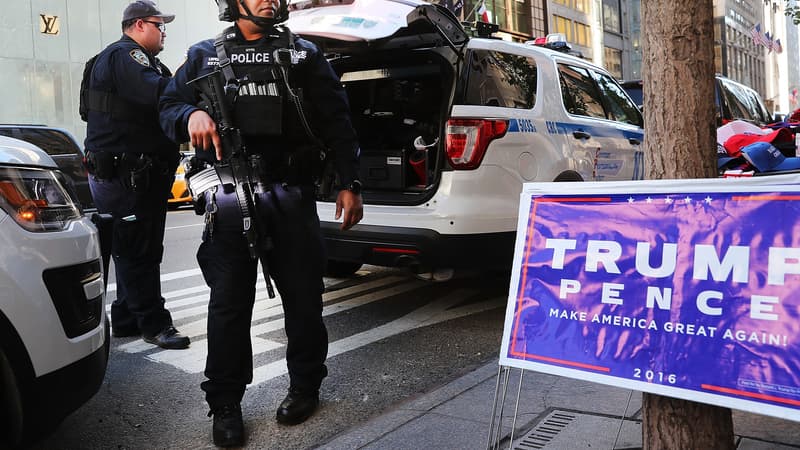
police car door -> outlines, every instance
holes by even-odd
[[[644,161],[642,149],[643,131],[641,114],[627,95],[610,76],[586,66],[582,66],[569,62],[558,62],[558,69],[564,107],[570,119],[562,124],[563,129],[580,159],[587,159],[591,161],[590,174],[584,173],[591,180],[621,180],[642,179],[644,175]]]

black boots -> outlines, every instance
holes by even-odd
[[[209,416],[213,415],[213,429],[212,433],[214,445],[218,447],[240,447],[244,445],[244,429],[240,404],[229,404],[209,411]]]
[[[142,337],[145,342],[152,344],[165,349],[184,349],[189,347],[190,342],[190,338],[182,335],[172,326],[170,326],[154,336],[144,336]]]
[[[212,409],[208,414],[213,417],[212,437],[214,445],[218,447],[240,447],[244,445],[245,439],[241,407],[239,403],[232,403]],[[306,391],[295,389],[291,389],[278,408],[276,415],[277,422],[286,425],[295,425],[304,422],[315,412],[319,404],[319,398],[318,391]]]
[[[286,425],[294,425],[302,423],[310,417],[316,410],[319,404],[319,396],[318,391],[305,391],[293,388],[290,388],[289,392],[278,408],[276,415],[276,419],[278,423]]]

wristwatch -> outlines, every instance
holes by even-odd
[[[345,188],[348,190],[352,192],[353,194],[360,195],[362,188],[362,183],[358,180],[354,180]]]

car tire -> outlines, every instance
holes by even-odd
[[[0,445],[3,448],[17,448],[22,445],[24,439],[23,420],[24,413],[20,389],[17,378],[11,365],[3,350],[0,348],[0,424]]]
[[[340,278],[345,278],[351,276],[362,267],[362,263],[350,261],[332,260],[328,260],[325,274],[329,277]]]

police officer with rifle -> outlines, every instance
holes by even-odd
[[[172,73],[155,56],[163,49],[166,25],[174,19],[174,15],[162,14],[150,0],[139,0],[129,4],[123,12],[122,24],[123,36],[107,47],[87,63],[81,85],[81,114],[87,121],[87,136],[85,140],[90,189],[98,211],[113,216],[111,247],[116,272],[117,296],[111,307],[111,319],[114,337],[141,336],[145,341],[166,349],[182,349],[189,346],[189,338],[181,335],[173,326],[170,313],[165,308],[160,286],[160,265],[162,258],[168,195],[172,184],[179,157],[178,147],[164,133],[159,125],[158,100]]]
[[[296,36],[281,24],[288,16],[286,0],[217,0],[221,20],[236,22],[217,37],[191,46],[186,60],[164,92],[160,102],[162,128],[176,142],[190,141],[198,152],[188,176],[197,214],[205,214],[205,227],[197,258],[211,292],[208,320],[208,352],[203,389],[213,417],[212,439],[217,446],[243,446],[244,434],[240,404],[246,385],[252,381],[253,369],[250,330],[259,260],[265,273],[269,294],[273,296],[270,278],[274,280],[283,305],[287,345],[286,356],[290,381],[288,393],[276,411],[277,423],[292,425],[304,422],[318,408],[320,383],[326,375],[327,332],[321,316],[325,256],[315,199],[324,161],[332,161],[340,189],[337,199],[336,219],[343,218],[342,229],[348,229],[361,220],[363,209],[357,177],[359,148],[351,122],[347,97],[338,78],[317,46]]]

